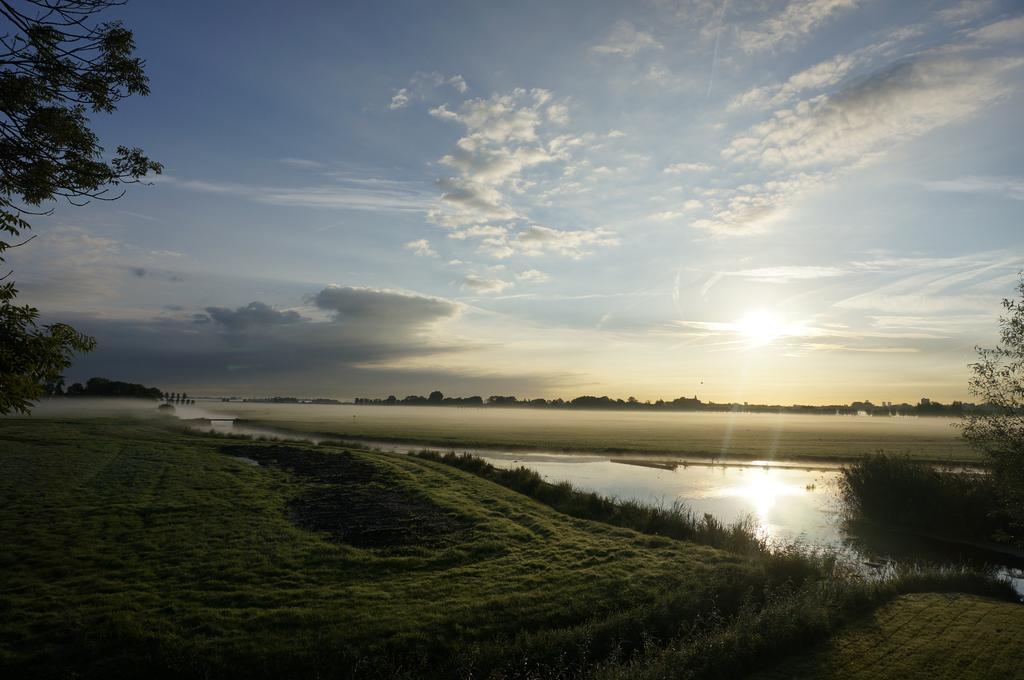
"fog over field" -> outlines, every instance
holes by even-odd
[[[782,414],[579,411],[484,407],[478,408],[280,404],[201,401],[192,406],[176,406],[176,414],[183,418],[239,418],[251,425],[278,428],[306,435],[310,433],[468,448],[476,447],[518,450],[641,453],[779,459],[790,457],[845,458],[882,450],[937,461],[976,459],[978,455],[959,439],[958,419],[935,417],[879,417]],[[36,412],[39,416],[147,414],[157,409],[153,402],[131,400],[65,399],[44,401]]]

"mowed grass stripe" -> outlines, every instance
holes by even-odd
[[[1024,677],[1024,605],[964,594],[911,594],[898,597],[871,615],[849,626],[828,643],[757,677],[763,680],[788,678],[911,679],[917,678],[931,680],[971,678],[1011,680]]]

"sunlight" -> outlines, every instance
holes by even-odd
[[[730,487],[724,490],[724,495],[743,498],[747,499],[752,505],[757,518],[763,524],[767,523],[769,513],[781,497],[796,496],[806,493],[806,489],[796,484],[786,483],[773,479],[771,475],[763,475],[756,478],[741,486]]]
[[[787,334],[787,328],[775,315],[763,310],[757,310],[747,314],[738,321],[736,325],[738,331],[747,341],[750,346],[757,347],[766,345]]]

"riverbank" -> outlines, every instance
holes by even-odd
[[[555,676],[571,667],[583,675],[615,671],[614,677],[629,677],[670,648],[688,649],[685,668],[742,672],[827,635],[843,622],[906,590],[965,590],[1012,599],[1009,588],[973,574],[925,574],[872,585],[828,571],[829,562],[788,553],[771,560],[569,516],[475,475],[430,460],[342,447],[243,441],[170,431],[156,419],[76,420],[8,419],[0,422],[0,492],[6,500],[0,512],[0,669],[9,677],[130,677],[445,677],[503,675]],[[800,611],[781,612],[782,602],[800,602]]]

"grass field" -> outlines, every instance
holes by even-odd
[[[781,414],[659,413],[600,411],[548,411],[533,409],[280,405],[250,404],[214,404],[203,408],[237,415],[259,425],[304,432],[459,447],[470,447],[618,453],[648,453],[703,457],[731,456],[736,458],[846,460],[881,451],[936,462],[977,462],[981,455],[962,441],[954,420],[943,418],[903,418]]]
[[[805,558],[749,556],[572,517],[465,471],[417,457],[326,447],[249,442],[171,431],[156,420],[43,420],[0,420],[0,677],[505,677],[650,677],[644,659],[662,659],[662,646],[687,650],[684,662],[672,662],[680,677],[714,677],[725,669],[749,670],[765,659],[824,635],[843,618],[904,587],[879,590],[816,580],[829,574],[794,582],[793,574],[808,574]],[[955,577],[911,582],[911,589],[966,589],[1009,597],[1007,588],[975,577]]]
[[[1024,679],[1024,606],[963,594],[909,594],[897,598],[874,613],[844,630],[828,643],[806,655],[756,677],[760,680],[777,680],[803,678],[858,680],[898,679],[953,680],[964,678],[988,678],[1005,680]]]

